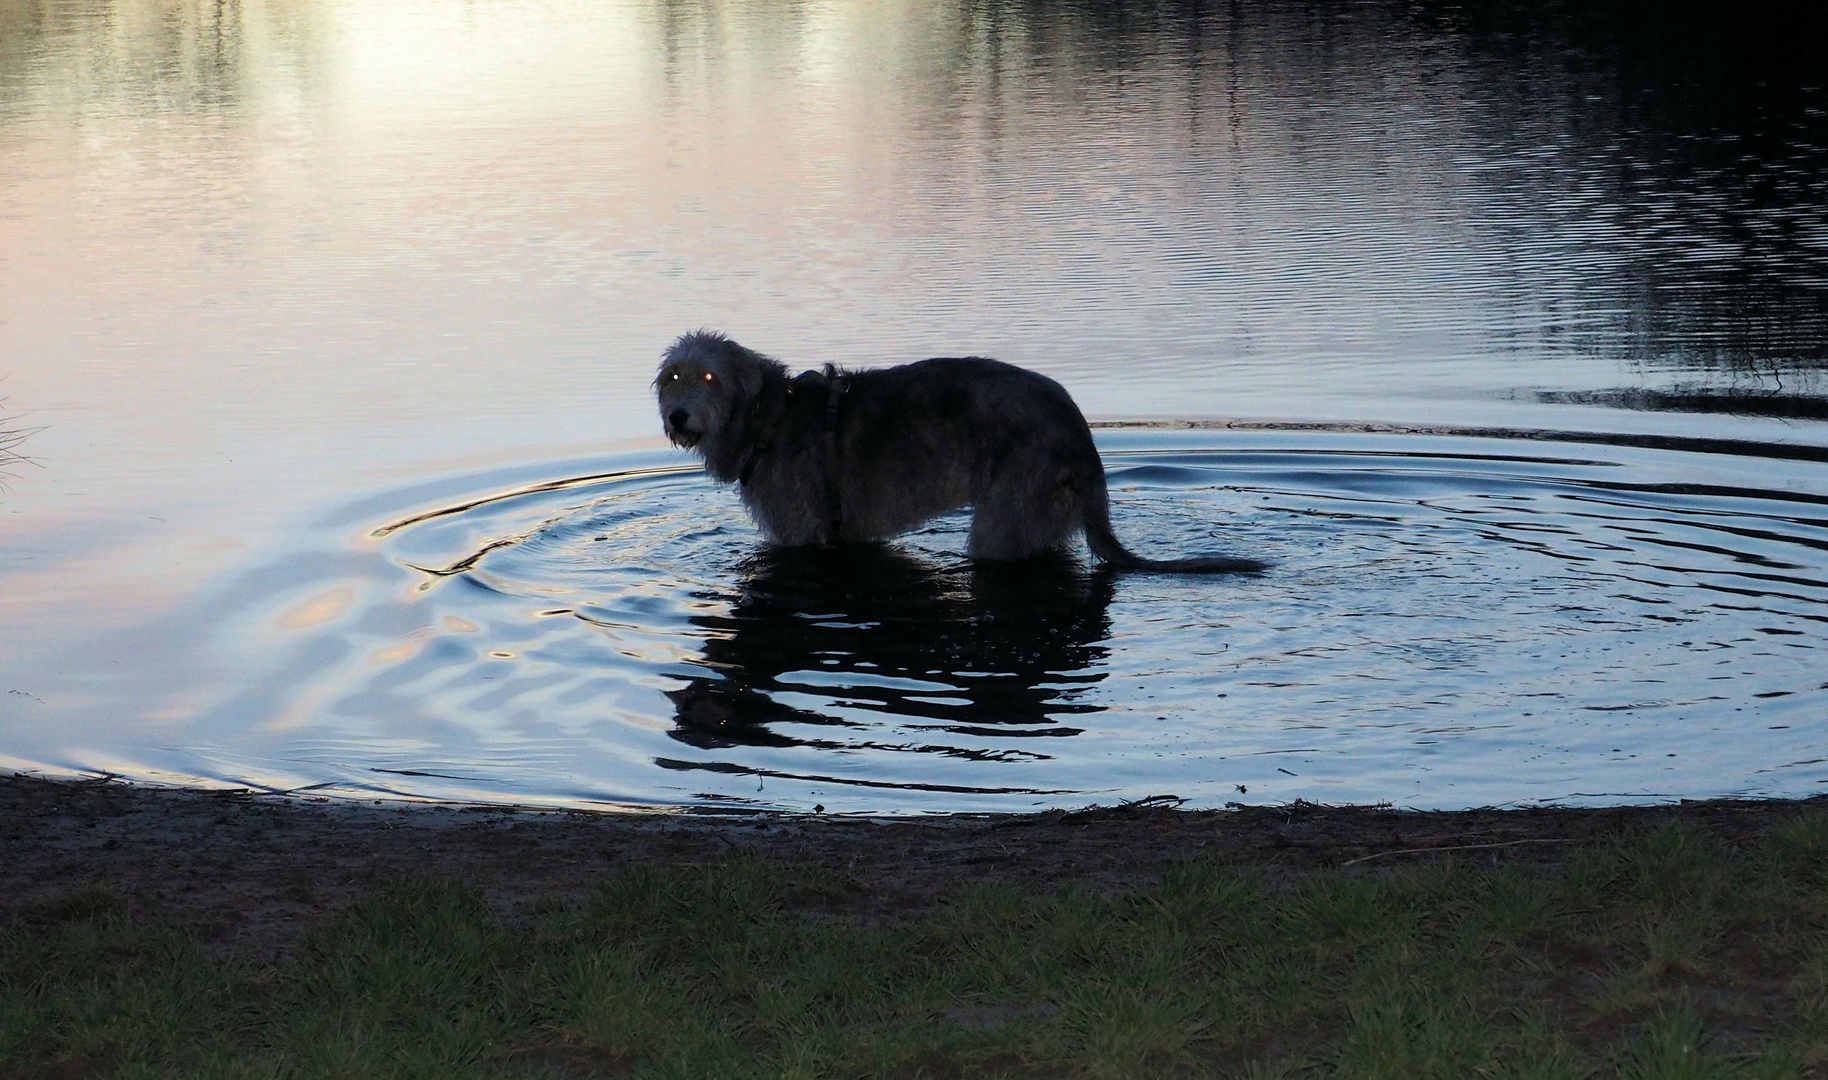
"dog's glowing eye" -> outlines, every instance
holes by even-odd
[[[670,375],[671,381],[678,381],[680,377],[679,374],[676,372]]]
[[[713,374],[707,371],[703,376],[704,381],[708,383],[713,383],[715,380]]]

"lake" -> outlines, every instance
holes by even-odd
[[[1208,4],[458,0],[36,0],[0,10],[0,429],[21,435],[0,480],[0,769],[346,797],[605,807],[901,813],[1018,811],[1169,796],[1199,807],[1312,800],[1438,808],[1819,794],[1828,783],[1828,101],[1828,16],[1798,25],[1700,6],[1395,2]],[[1083,555],[1027,567],[971,564],[955,514],[888,547],[826,553],[767,550],[735,499],[662,438],[649,384],[662,348],[692,328],[720,329],[797,369],[983,354],[1043,371],[1069,388],[1097,429],[1120,538],[1144,555],[1255,554],[1273,567],[1233,579],[1097,573]]]

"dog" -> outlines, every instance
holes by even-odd
[[[1085,418],[1064,388],[1041,374],[984,357],[936,358],[885,369],[848,371],[832,367],[790,378],[784,365],[713,331],[685,333],[665,351],[654,385],[665,432],[674,444],[699,454],[713,479],[737,485],[742,500],[768,541],[786,547],[881,541],[912,529],[942,513],[969,506],[974,510],[966,552],[977,560],[1022,560],[1062,548],[1081,530],[1093,554],[1115,568],[1193,573],[1248,573],[1266,568],[1259,560],[1218,555],[1162,561],[1137,557],[1118,541],[1111,528],[1104,471]]]

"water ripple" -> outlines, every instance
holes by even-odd
[[[1823,463],[1626,446],[1369,432],[1105,430],[1117,530],[1138,549],[1163,558],[1219,548],[1271,559],[1266,575],[1231,579],[1103,572],[1072,556],[1020,566],[974,565],[962,555],[967,518],[953,514],[894,544],[830,552],[765,549],[733,496],[690,469],[634,463],[499,488],[477,477],[472,494],[428,505],[399,492],[394,513],[339,534],[344,556],[290,555],[286,565],[336,567],[333,574],[263,572],[240,584],[219,647],[262,677],[166,744],[165,772],[333,790],[495,801],[770,807],[886,812],[1028,809],[1174,794],[1201,805],[1303,798],[1441,807],[1606,798],[1813,793],[1827,780],[1821,645],[1828,600],[1828,468]]]

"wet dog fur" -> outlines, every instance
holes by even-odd
[[[1040,374],[984,357],[937,358],[885,369],[845,371],[829,438],[826,429],[832,379],[812,371],[790,378],[784,365],[713,331],[687,333],[666,350],[654,385],[665,432],[673,443],[699,454],[713,479],[738,485],[741,499],[769,541],[786,547],[884,540],[962,506],[974,510],[967,551],[976,560],[1015,560],[1062,548],[1081,531],[1094,555],[1116,567],[1202,573],[1255,571],[1264,568],[1257,560],[1219,556],[1162,561],[1144,559],[1126,550],[1111,531],[1103,466],[1084,417],[1062,386]],[[827,463],[841,514],[831,514]]]

